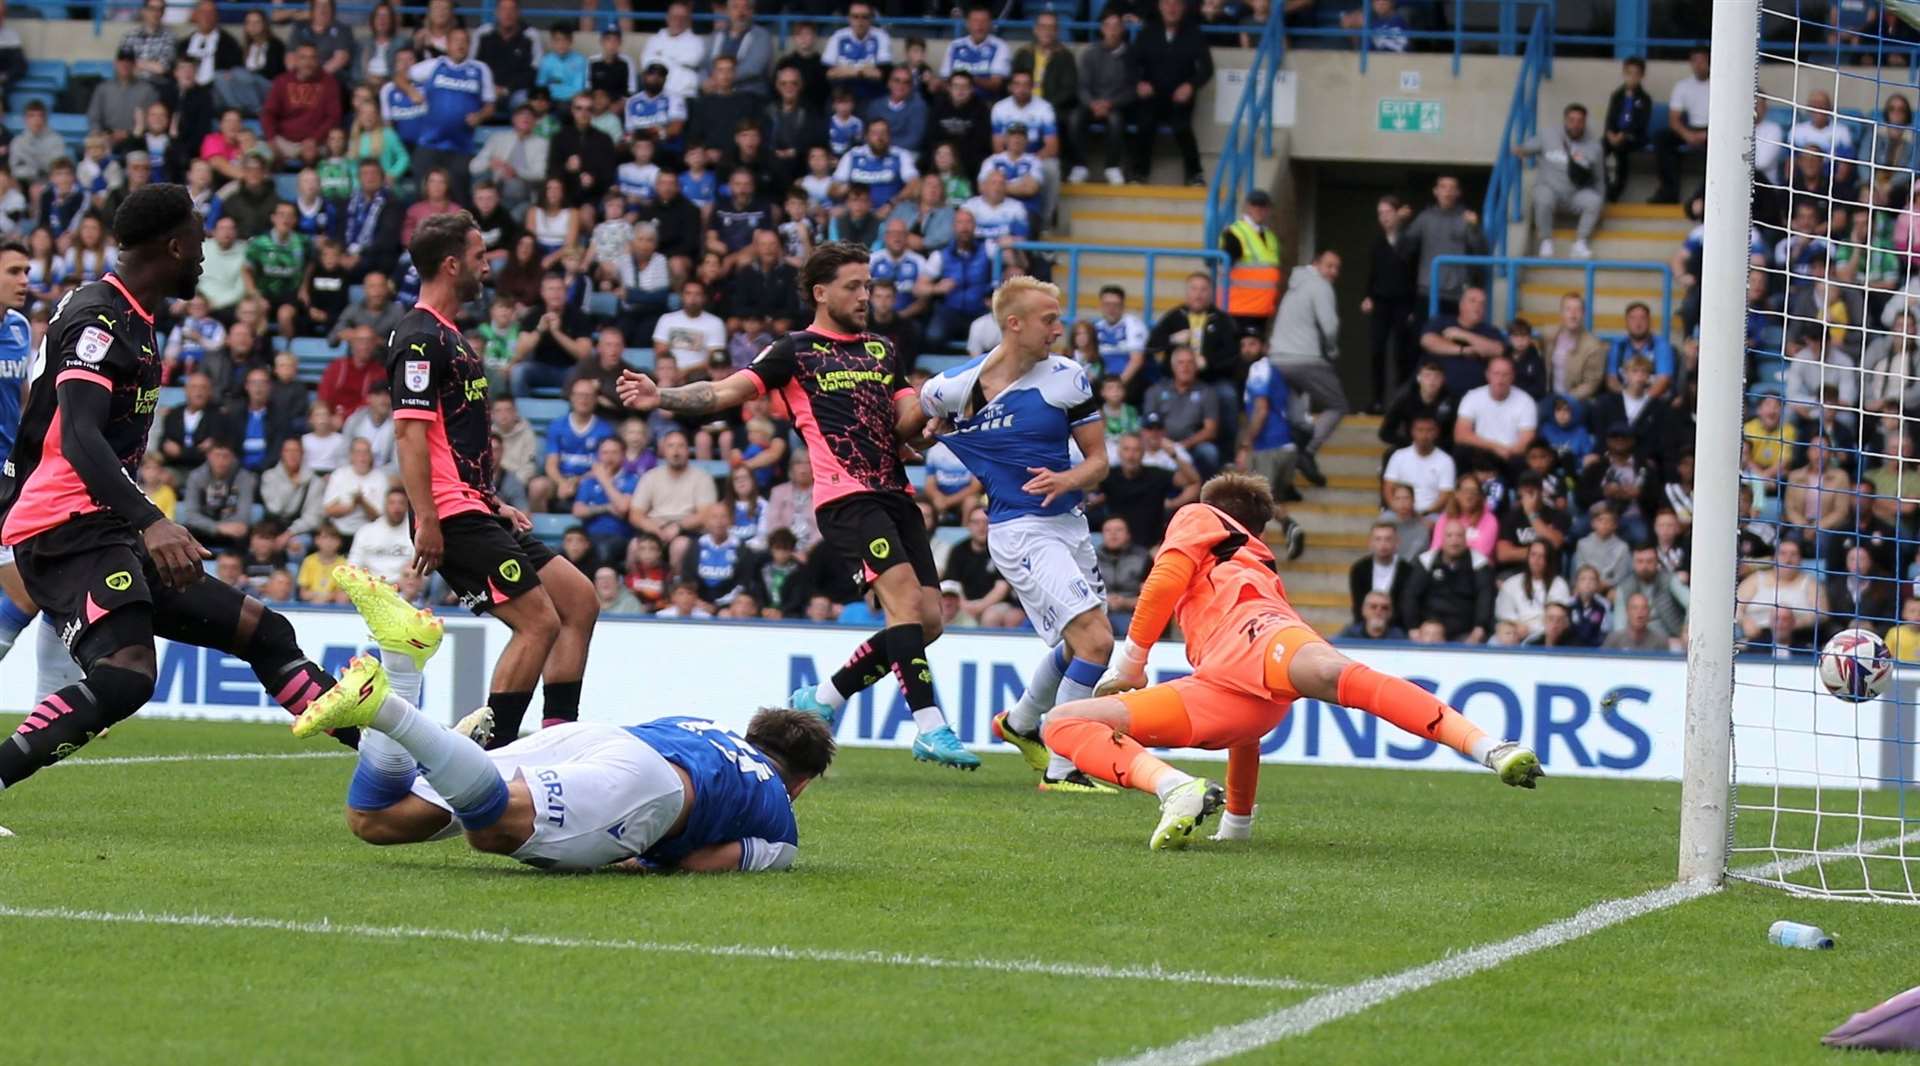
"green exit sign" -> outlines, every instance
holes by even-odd
[[[1441,133],[1443,129],[1443,105],[1440,101],[1387,98],[1381,98],[1378,103],[1377,128],[1381,132],[1404,133]]]

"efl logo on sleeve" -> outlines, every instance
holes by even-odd
[[[427,389],[430,377],[430,362],[423,360],[409,360],[404,362],[404,379],[406,387],[411,391],[422,392]]]
[[[113,340],[111,333],[96,326],[88,326],[83,329],[76,346],[76,355],[83,361],[90,364],[97,364],[104,359],[111,347]]]

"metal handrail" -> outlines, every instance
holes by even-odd
[[[1501,137],[1498,155],[1483,205],[1482,222],[1491,251],[1496,255],[1505,253],[1507,229],[1510,222],[1519,220],[1523,208],[1520,187],[1523,175],[1533,164],[1517,155],[1513,149],[1537,133],[1540,87],[1542,80],[1551,75],[1551,48],[1546,20],[1548,12],[1536,11]]]
[[[1667,336],[1672,330],[1674,301],[1672,268],[1669,264],[1652,260],[1568,259],[1494,255],[1449,255],[1435,256],[1430,265],[1428,318],[1438,318],[1440,313],[1440,284],[1441,268],[1447,266],[1485,267],[1508,279],[1507,314],[1501,321],[1509,322],[1518,315],[1521,270],[1527,268],[1572,269],[1584,271],[1583,297],[1588,311],[1587,326],[1591,329],[1597,273],[1601,271],[1628,271],[1658,273],[1661,277],[1661,317],[1655,328],[1656,335]]]
[[[1145,289],[1142,306],[1148,318],[1154,314],[1154,296],[1157,259],[1163,258],[1198,259],[1210,264],[1217,289],[1217,302],[1224,307],[1230,284],[1228,274],[1229,256],[1218,248],[1176,249],[1110,244],[1081,244],[1046,241],[1016,241],[1006,245],[1018,251],[1052,254],[1064,253],[1067,257],[1067,272],[1065,310],[1070,318],[1079,308],[1079,266],[1081,256],[1090,254],[1140,256],[1145,257]],[[997,254],[993,259],[993,282],[997,289],[1003,274],[1003,263]]]
[[[1264,29],[1248,71],[1245,86],[1226,131],[1226,137],[1208,189],[1204,240],[1211,245],[1236,214],[1244,196],[1255,188],[1257,159],[1273,157],[1272,122],[1274,83],[1284,63],[1284,31],[1280,7],[1276,6]]]

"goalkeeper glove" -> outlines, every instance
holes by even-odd
[[[1115,649],[1109,666],[1096,684],[1095,695],[1104,697],[1145,687],[1146,650],[1138,648],[1129,640],[1123,640]]]
[[[1256,805],[1253,812],[1243,816],[1227,812],[1222,812],[1217,830],[1209,839],[1215,841],[1250,840],[1253,819],[1258,809]]]

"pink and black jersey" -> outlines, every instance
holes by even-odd
[[[389,338],[389,377],[395,418],[426,421],[432,497],[439,519],[467,512],[494,513],[494,475],[487,375],[483,361],[454,326],[432,308],[422,303],[406,314]]]
[[[109,509],[85,485],[61,449],[62,413],[57,401],[57,386],[73,380],[100,386],[111,393],[108,419],[100,429],[132,486],[145,451],[160,390],[162,367],[152,316],[132,295],[117,276],[110,275],[72,291],[58,303],[30,372],[28,401],[22,413],[18,441],[0,476],[0,542],[10,546],[59,526],[77,516]]]
[[[777,393],[788,409],[809,450],[815,480],[814,501],[816,508],[848,495],[864,492],[911,492],[896,437],[896,397],[913,393],[903,378],[891,341],[873,334],[846,335],[811,329],[791,333],[767,347],[743,373],[754,376],[762,393]]]

